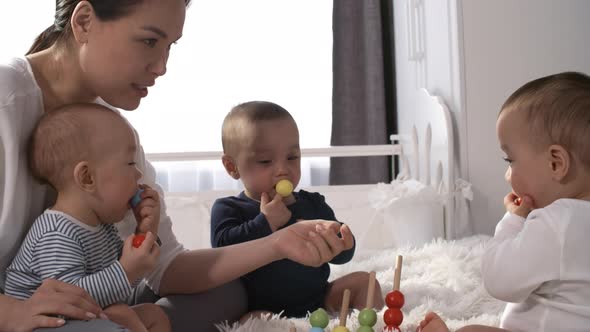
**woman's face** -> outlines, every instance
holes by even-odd
[[[95,15],[90,21],[86,42],[81,44],[79,50],[79,60],[85,83],[84,87],[91,90],[91,93],[102,98],[111,105],[127,110],[132,110],[138,108],[141,98],[148,95],[148,88],[154,85],[156,78],[165,74],[171,45],[181,37],[185,18],[185,0],[145,0],[140,4],[133,7],[128,15],[112,21],[100,21]]]

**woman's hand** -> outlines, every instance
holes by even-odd
[[[147,185],[143,184],[139,186],[144,191],[140,193],[141,200],[138,205],[133,208],[134,213],[138,224],[137,226],[136,233],[146,233],[150,232],[157,235],[160,218],[160,200],[158,192]]]
[[[517,196],[514,192],[509,192],[504,198],[504,204],[507,211],[511,213],[522,217],[526,219],[528,215],[534,208],[534,203],[531,197],[525,195],[521,197]]]
[[[50,327],[59,327],[65,324],[65,319],[51,316],[64,316],[70,318],[81,320],[86,320],[98,317],[107,318],[101,309],[88,293],[81,288],[64,282],[52,279],[47,279],[42,284],[28,300],[17,300],[5,295],[0,295],[0,323],[0,330],[17,331],[31,331],[37,328]]]
[[[316,220],[303,220],[278,231],[274,233],[273,246],[283,257],[308,266],[319,266],[331,260],[343,251],[353,248],[354,240],[350,229],[346,226],[334,221]],[[342,237],[337,236],[340,231]]]

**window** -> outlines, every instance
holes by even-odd
[[[187,10],[183,38],[172,47],[167,74],[159,79],[137,111],[123,113],[137,129],[146,153],[221,150],[221,123],[226,113],[236,104],[251,100],[267,100],[275,102],[289,110],[299,125],[301,147],[324,147],[330,145],[332,81],[332,1],[302,0],[194,0]],[[52,22],[55,1],[35,1],[36,5],[32,7],[25,0],[1,4],[0,31],[14,31],[3,46],[1,55],[24,54],[36,36]],[[225,174],[220,162],[202,163],[183,162],[179,163],[155,163],[160,183],[169,191],[204,190],[238,185]],[[327,183],[329,158],[302,161],[302,185]],[[18,13],[28,13],[26,24]]]
[[[31,5],[31,1],[3,1],[0,5],[0,31],[2,31],[2,46],[0,49],[0,57],[5,58],[12,56],[24,55],[32,44],[35,38],[44,30],[53,23],[53,15],[55,8],[55,1],[34,0],[34,5]]]

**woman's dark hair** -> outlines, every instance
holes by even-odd
[[[70,19],[76,6],[81,0],[56,0],[56,7],[54,24],[45,29],[36,39],[26,54],[32,54],[47,49],[57,42],[65,39],[71,31]],[[86,0],[91,4],[98,18],[103,21],[115,20],[126,15],[130,12],[130,8],[142,2],[144,0]],[[187,7],[191,0],[185,0]]]

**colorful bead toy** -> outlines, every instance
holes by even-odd
[[[350,291],[349,289],[345,289],[343,293],[343,297],[342,302],[339,319],[339,326],[335,327],[332,331],[333,332],[350,332],[350,331],[346,326],[346,322],[348,313],[350,298]]]
[[[403,320],[403,314],[401,310],[404,304],[405,300],[403,293],[399,291],[400,287],[401,271],[403,257],[400,255],[397,256],[396,266],[394,274],[394,282],[393,291],[388,293],[386,296],[385,301],[388,308],[384,313],[383,319],[386,325],[383,331],[396,331],[400,332],[399,326],[400,326]]]
[[[367,299],[366,307],[362,310],[360,312],[358,316],[358,321],[361,326],[357,330],[357,332],[374,332],[372,327],[376,324],[377,316],[376,312],[373,308],[374,294],[375,290],[376,274],[373,270],[369,276],[369,281]]]
[[[327,313],[326,312],[323,308],[319,308],[312,313],[311,312],[310,319],[310,323],[312,327],[309,332],[323,332],[325,327],[327,326],[329,322],[329,318]]]

